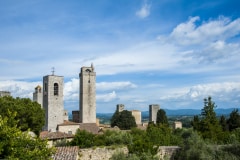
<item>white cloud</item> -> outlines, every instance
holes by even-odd
[[[33,82],[17,81],[12,81],[8,80],[10,81],[0,81],[0,90],[3,91],[8,91],[12,93],[10,94],[14,97],[28,98],[32,99],[33,93],[36,86],[39,85],[41,86],[42,82]]]
[[[64,84],[64,99],[67,100],[73,100],[78,101],[79,99],[79,79],[73,78],[72,79]]]
[[[137,87],[138,86],[128,81],[125,82],[104,82],[96,83],[96,89],[99,91],[116,90],[125,90],[132,89]]]
[[[240,83],[238,82],[226,82],[222,83],[218,83],[204,84],[198,85],[191,87],[191,88],[187,94],[190,97],[194,99],[195,98],[201,98],[205,97],[210,96],[221,98],[233,98],[239,96],[238,92],[240,91]],[[235,96],[232,94],[236,94]]]
[[[113,92],[105,94],[100,94],[96,95],[96,98],[98,102],[109,102],[117,99],[117,95],[115,91],[111,91]]]
[[[216,20],[209,20],[208,22],[204,22],[198,26],[197,26],[196,22],[200,20],[200,17],[191,17],[187,22],[179,24],[176,28],[174,28],[170,36],[170,38],[175,40],[178,43],[183,45],[196,44],[200,45],[204,44],[208,44],[210,42],[219,41],[217,40],[223,41],[227,39],[235,36],[239,34],[240,32],[240,18],[236,19],[232,21],[232,20],[226,17],[221,16]]]
[[[194,101],[202,102],[204,98],[210,96],[219,101],[227,101],[232,102],[237,100],[238,106],[240,102],[240,82],[224,82],[222,83],[212,83],[195,85],[191,87],[187,88],[187,87],[176,89],[174,90],[166,96],[160,96],[160,100],[165,101],[174,101],[187,102],[190,104]]]
[[[149,16],[150,15],[150,11],[151,5],[146,3],[148,2],[145,0],[144,3],[140,9],[140,11],[139,9],[136,13],[137,16],[141,18],[145,18]]]

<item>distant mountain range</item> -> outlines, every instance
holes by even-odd
[[[164,109],[166,113],[167,116],[187,116],[200,115],[201,113],[201,109],[178,109],[176,110]],[[217,115],[217,116],[224,115],[228,115],[236,108],[230,108],[226,109],[220,108],[219,109],[215,109],[215,111]],[[144,111],[143,113],[142,111],[142,116],[149,116],[149,111]],[[238,109],[240,110],[239,107]]]
[[[168,117],[169,116],[189,116],[200,115],[201,113],[201,109],[178,109],[176,110],[164,109]],[[228,115],[235,109],[237,109],[235,108],[227,108],[229,109],[217,108],[219,109],[215,109],[215,111],[218,117],[219,116],[224,115]],[[112,117],[113,113],[97,113],[97,118],[105,118],[107,119]],[[148,117],[149,115],[149,111],[143,111],[141,112],[142,116],[143,117]],[[69,114],[69,118],[73,117],[72,116],[70,112]],[[240,108],[237,108],[239,110],[240,112]]]

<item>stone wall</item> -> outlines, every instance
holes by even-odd
[[[115,152],[119,152],[121,151],[127,154],[128,152],[128,151],[127,147],[117,148],[115,149],[107,147],[100,148],[98,147],[96,148],[80,149],[79,156],[80,160],[109,160]]]
[[[109,160],[112,156],[114,153],[119,152],[124,152],[126,155],[128,152],[128,151],[127,147],[123,147],[114,149],[112,148],[106,147],[100,148],[98,147],[96,148],[80,149],[79,156],[80,160]],[[177,146],[161,146],[160,145],[159,150],[157,155],[159,156],[160,160],[166,159],[170,159],[173,154],[174,153],[180,148]]]
[[[178,150],[181,148],[178,146],[160,146],[157,154],[158,155],[160,159],[170,159],[173,154]]]

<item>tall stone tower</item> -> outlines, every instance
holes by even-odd
[[[157,113],[160,108],[161,107],[157,104],[153,104],[149,105],[149,122],[153,122],[156,123],[157,119]]]
[[[79,74],[80,84],[80,105],[79,103],[80,116],[79,121],[80,119],[80,123],[96,123],[96,85],[95,87],[96,79],[96,73],[94,70],[93,64],[92,63],[91,67],[82,67],[81,69],[81,73]]]
[[[35,87],[35,92],[33,94],[33,101],[38,102],[41,106],[42,107],[43,98],[42,100],[43,96],[42,90],[41,86],[37,85],[39,86]]]
[[[64,117],[63,94],[63,88],[64,80],[63,76],[58,76],[54,75],[54,71],[52,75],[48,75],[43,77],[43,107],[45,110],[45,123],[44,130],[55,132],[58,124],[59,124],[63,123]]]

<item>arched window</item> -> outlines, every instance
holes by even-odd
[[[58,94],[59,90],[58,92],[59,88],[57,83],[54,83],[54,95],[58,95]]]

